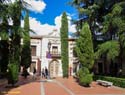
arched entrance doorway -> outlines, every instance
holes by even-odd
[[[52,60],[49,64],[50,79],[51,78],[53,78],[58,77],[59,67],[59,62],[56,60]]]

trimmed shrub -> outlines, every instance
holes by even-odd
[[[109,81],[114,83],[112,84],[119,87],[121,87],[125,88],[125,78],[121,78],[111,77],[104,76],[94,75],[93,79],[94,77],[94,80],[99,80],[97,79]]]
[[[93,81],[92,74],[91,75],[88,69],[88,68],[83,67],[85,68],[80,68],[78,72],[77,73],[78,78],[80,85],[82,85],[88,87],[89,87],[91,82]]]
[[[18,80],[18,66],[15,64],[8,64],[8,84],[12,84],[13,87],[14,85]]]

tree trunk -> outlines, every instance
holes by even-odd
[[[125,77],[125,58],[124,60],[125,56],[123,53],[122,65],[122,75],[124,75]]]

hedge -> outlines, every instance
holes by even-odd
[[[98,79],[107,81],[112,82],[113,82],[113,85],[120,87],[125,88],[125,78],[121,78],[111,77],[106,76],[94,75],[93,78],[94,80],[98,80]]]

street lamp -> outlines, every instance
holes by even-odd
[[[49,40],[48,45],[48,50],[50,54],[51,43]]]

